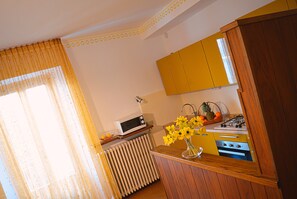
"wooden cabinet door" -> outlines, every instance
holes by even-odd
[[[213,133],[212,133],[204,132],[206,133],[201,133],[197,135],[192,136],[192,143],[197,147],[202,147],[203,149],[203,153],[211,154],[215,155],[219,155],[217,147],[215,141]]]
[[[167,95],[179,94],[184,93],[189,91],[189,88],[186,76],[178,53],[174,53],[157,61],[157,63],[164,87]]]
[[[223,38],[222,34],[218,32],[202,40],[202,44],[205,54],[207,61],[214,85],[215,87],[224,86],[229,84],[228,80],[224,66],[219,49],[217,43],[217,39]]]
[[[203,49],[201,40],[179,51],[179,54],[188,80],[190,91],[193,91],[206,89],[214,87],[210,72],[208,66],[205,55]]]
[[[288,7],[287,0],[286,0],[276,0],[272,2],[251,12],[239,18],[240,19],[252,17],[257,16],[268,14],[274,13],[282,11],[288,10]],[[290,0],[288,0],[288,1],[292,1]]]
[[[296,181],[292,180],[297,177],[297,159],[291,157],[297,157],[296,136],[297,129],[295,117],[297,106],[296,84],[297,74],[296,65],[297,61],[296,52],[297,41],[296,37],[297,27],[297,10],[290,10],[290,11],[279,13],[261,18],[255,18],[251,20],[240,20],[236,22],[237,26],[224,30],[231,50],[233,53],[233,58],[237,69],[237,73],[241,80],[242,92],[240,92],[249,124],[249,131],[255,147],[262,176],[274,178],[279,180],[284,198],[296,198]]]
[[[291,9],[297,9],[297,0],[287,0],[288,8]]]

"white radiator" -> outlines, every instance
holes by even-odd
[[[105,150],[104,152],[107,158],[108,163],[112,171],[114,177],[121,193],[122,197],[124,197],[153,182],[160,178],[159,177],[155,164],[149,151],[153,148],[150,138],[147,134],[116,146],[110,149]]]

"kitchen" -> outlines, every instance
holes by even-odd
[[[231,0],[225,1],[219,0],[205,1],[201,0],[196,7],[192,8],[197,12],[180,17],[186,17],[183,22],[176,24],[169,24],[164,32],[156,31],[147,38],[143,40],[129,32],[127,37],[122,38],[120,34],[116,39],[106,39],[102,42],[89,43],[88,41],[92,36],[78,38],[63,38],[63,42],[66,47],[66,50],[78,78],[87,102],[90,111],[98,132],[98,137],[107,132],[114,131],[114,121],[133,112],[141,111],[144,115],[146,120],[154,125],[151,133],[157,146],[163,143],[162,137],[165,133],[162,126],[174,120],[177,116],[182,114],[181,109],[182,105],[186,103],[194,104],[198,107],[202,102],[211,101],[219,104],[224,114],[238,114],[242,113],[240,102],[236,91],[239,87],[237,84],[220,87],[176,95],[167,96],[165,92],[159,72],[155,62],[160,59],[187,46],[211,35],[219,31],[221,27],[231,22],[235,19],[245,14],[271,2],[270,0],[262,1],[239,1]],[[142,103],[135,102],[135,96],[139,96],[145,101]],[[86,41],[78,46],[74,46],[81,41]],[[187,114],[192,114],[191,110],[185,110]],[[94,38],[100,38],[100,35],[94,35]]]
[[[264,160],[264,157],[261,157],[261,163]],[[147,98],[144,97],[145,100],[147,100]],[[170,180],[169,178],[168,180],[170,180],[171,181],[172,179]],[[148,102],[151,102],[148,100]],[[267,172],[269,169],[267,169]],[[180,111],[179,109],[178,111]],[[173,121],[172,119],[171,121]],[[178,106],[181,107],[181,106]],[[145,104],[143,106],[145,105]],[[186,102],[185,102],[186,103]],[[197,104],[196,104],[197,105]],[[179,108],[180,109],[180,108]],[[159,165],[160,166],[160,165]],[[173,171],[172,172],[173,172]],[[161,178],[162,179],[162,178]]]
[[[144,113],[148,121],[154,121],[154,126],[153,133],[157,133],[161,130],[163,125],[174,120],[180,113],[182,105],[186,103],[190,103],[198,106],[205,101],[210,101],[219,103],[225,107],[224,112],[235,113],[242,113],[241,107],[236,90],[239,86],[233,85],[209,89],[177,95],[166,96],[159,72],[156,66],[156,61],[187,46],[211,35],[219,31],[219,28],[227,24],[237,18],[272,1],[237,2],[239,1],[204,1],[200,2],[203,9],[189,17],[184,22],[174,26],[164,33],[158,33],[144,40],[137,37],[130,36],[126,38],[110,40],[89,45],[87,44],[75,47],[76,39],[74,38],[71,44],[71,38],[62,39],[67,47],[68,44],[75,46],[66,49],[81,85],[98,132],[99,137],[105,132],[115,130],[114,121],[132,113],[140,111]],[[135,101],[135,96],[139,96],[147,101],[144,103],[140,104]],[[77,41],[84,41],[84,37],[79,40]],[[163,136],[156,136],[160,138]]]
[[[152,152],[155,157],[168,194],[173,198],[177,195],[182,198],[186,196],[206,195],[215,198],[220,197],[235,198],[244,196],[257,198],[261,195],[265,198],[296,198],[294,191],[296,184],[290,175],[296,176],[296,160],[285,155],[287,151],[292,151],[292,157],[297,157],[290,137],[295,137],[296,130],[291,119],[294,115],[296,96],[293,82],[296,76],[295,66],[285,62],[293,58],[290,53],[295,47],[289,44],[295,42],[296,28],[289,29],[286,22],[296,24],[296,16],[293,23],[291,16],[296,14],[296,10],[293,12],[279,13],[247,19],[240,19],[221,28],[228,42],[237,76],[239,87],[238,92],[243,110],[247,120],[245,122],[249,131],[249,135],[253,138],[254,146],[256,150],[258,167],[253,174],[250,164],[242,165],[237,168],[248,169],[232,173],[236,169],[227,164],[227,160],[204,155],[200,160],[189,161],[177,160],[178,150],[162,147],[158,147]],[[168,188],[173,180],[175,185],[186,183],[182,176],[188,168],[195,176],[187,178],[189,189],[182,189],[175,191]],[[194,186],[191,181],[207,187],[210,192],[204,191],[191,192]],[[227,148],[242,147],[241,145],[230,144],[226,141],[221,145],[216,141],[219,152],[222,146],[227,146]],[[249,173],[254,177],[261,177],[257,179],[249,179],[245,176],[235,176]],[[253,188],[257,184],[266,192],[260,193]],[[288,132],[287,138],[282,138],[282,131]],[[278,123],[279,118],[286,118],[286,115],[289,119]],[[269,185],[259,181],[270,179]],[[219,182],[215,185],[210,183],[214,180]],[[226,182],[233,187],[232,189],[228,188]],[[278,117],[279,110],[283,116]],[[241,180],[248,184],[243,185]],[[280,52],[288,50],[285,54]],[[287,108],[283,107],[286,103]]]
[[[115,86],[116,93],[111,92],[113,96],[110,96],[109,101],[114,100],[111,107],[107,110],[108,104],[101,105],[100,111],[97,111],[98,116],[104,127],[101,127],[103,132],[113,129],[113,125],[112,122],[123,115],[128,115],[134,106],[135,111],[141,110],[144,114],[147,121],[153,121],[154,127],[152,130],[152,134],[156,145],[164,144],[162,138],[165,134],[162,126],[168,123],[174,121],[177,116],[181,114],[181,106],[186,103],[195,104],[197,107],[205,101],[212,101],[220,104],[224,113],[242,113],[239,99],[237,93],[238,85],[231,85],[225,87],[209,89],[205,90],[177,95],[173,95],[167,96],[163,90],[158,91],[146,94],[143,90],[131,94],[129,104],[131,106],[127,113],[120,113],[121,111],[125,112],[125,110],[128,106],[128,101],[123,108],[119,105],[125,102],[116,102],[115,93],[119,94],[118,98],[124,98],[122,93],[117,91],[120,90]],[[210,34],[206,34],[202,36],[198,37],[200,30],[197,30],[196,26],[192,26],[193,32],[188,33],[193,36],[193,39],[186,37],[182,40],[177,38],[181,37],[182,33],[186,27],[191,29],[190,22],[199,24],[203,18],[207,16],[207,9],[220,9],[219,2],[216,2],[195,15],[186,22],[180,24],[165,34],[163,40],[160,41],[158,37],[148,38],[158,42],[167,44],[168,51],[161,56],[154,55],[151,53],[156,53],[160,51],[160,48],[150,50],[145,52],[145,54],[140,54],[138,47],[137,52],[133,51],[133,62],[141,56],[146,56],[140,60],[142,66],[146,66],[141,62],[147,59],[147,56],[154,56],[152,59],[156,61],[191,44],[209,36]],[[92,90],[98,89],[97,87],[106,84],[110,84],[109,77],[117,74],[106,75],[103,80],[93,78],[92,77],[95,73],[85,71],[85,75],[81,74],[84,78],[85,82],[89,82],[88,85]],[[148,86],[144,81],[147,77],[151,87],[155,86],[157,79],[154,79],[154,76],[144,76],[142,81],[135,75],[133,75],[133,83],[135,79],[138,85],[146,84],[140,87],[144,89]],[[121,41],[110,41],[112,47],[122,48],[120,57],[126,48],[133,42],[132,38],[128,38],[127,42]],[[226,18],[226,15],[223,18],[211,16],[215,18],[216,26],[213,26],[212,34],[219,31],[219,27],[226,25],[227,21],[220,23],[218,19],[222,20]],[[99,110],[100,102],[105,101],[98,95],[93,93],[89,93],[94,99],[92,104]],[[79,57],[84,53],[84,49],[68,48],[69,55]],[[106,52],[106,49],[111,49],[111,47],[103,42],[104,49],[99,47],[92,49],[95,51],[101,48],[100,52]],[[144,103],[135,103],[134,99],[138,95],[144,99]],[[137,66],[135,70],[137,70],[136,74],[151,74],[151,72],[140,71],[140,67]],[[121,63],[111,63],[107,62],[106,64],[112,67]],[[115,110],[113,114],[120,114],[117,116],[111,116],[110,110]],[[91,88],[95,86],[95,84],[91,83],[91,79],[95,79],[96,83],[96,88]],[[135,83],[129,84],[129,89],[133,89]],[[233,14],[232,13],[239,10],[235,9],[227,13]],[[123,81],[125,77],[116,77]],[[88,58],[86,50],[84,59]],[[242,16],[242,14],[240,14],[232,19]],[[229,7],[235,6],[234,1],[232,5]],[[149,69],[156,69],[154,66]],[[104,87],[100,89],[104,92]],[[125,93],[129,94],[130,90]],[[92,66],[93,70],[96,66]],[[193,113],[189,111],[187,114]],[[135,104],[133,106],[130,102]],[[196,32],[195,36],[192,35]],[[113,58],[112,54],[109,55]],[[111,117],[109,120],[106,118]],[[112,62],[116,62],[114,59]],[[125,71],[121,71],[125,74]],[[110,125],[108,126],[108,120]],[[152,43],[149,44],[151,47]]]

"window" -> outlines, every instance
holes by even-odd
[[[82,186],[88,182],[86,176],[96,178],[95,169],[91,162],[92,161],[83,135],[81,126],[71,99],[69,91],[64,78],[61,78],[62,73],[61,68],[57,67],[2,81],[1,82],[2,93],[0,96],[0,120],[2,139],[7,146],[10,155],[4,154],[6,158],[13,157],[15,161],[15,168],[19,171],[29,190],[32,197],[37,197],[46,198],[53,197],[58,191],[61,197],[81,197],[90,193]],[[10,192],[13,190],[6,181],[12,180],[8,177],[1,179],[5,192]]]
[[[228,81],[230,84],[234,84],[237,83],[236,77],[234,71],[233,66],[229,52],[227,46],[225,39],[226,38],[220,38],[222,39],[217,39],[217,42],[219,49],[223,62],[225,70],[227,75]]]

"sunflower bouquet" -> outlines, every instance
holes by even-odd
[[[186,142],[190,140],[191,136],[195,135],[197,133],[205,132],[205,128],[203,125],[203,121],[199,116],[191,118],[190,120],[184,116],[179,116],[176,120],[174,125],[167,126],[166,129],[168,132],[169,133],[165,136],[163,136],[163,138],[165,145],[169,145],[173,143],[177,140],[185,140]]]

